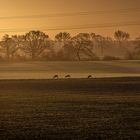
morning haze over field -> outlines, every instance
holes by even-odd
[[[28,28],[33,30],[40,29],[46,29],[44,30],[57,28],[60,26],[68,28],[69,26],[72,27],[84,25],[87,26],[92,24],[95,28],[98,25],[110,25],[115,24],[115,27],[97,28],[90,29],[68,30],[72,34],[77,34],[77,32],[94,32],[106,36],[113,36],[113,32],[119,29],[129,32],[133,38],[139,37],[139,28],[138,24],[140,23],[139,16],[139,10],[140,1],[138,0],[101,0],[76,0],[78,1],[72,0],[35,0],[11,0],[13,1],[7,0],[0,0],[0,7],[1,10],[0,15],[0,36],[5,35],[6,31],[11,34],[17,34],[15,33],[21,34],[21,31],[24,30],[24,32],[29,31]],[[56,36],[54,35],[60,31],[45,31],[52,37]],[[27,16],[32,16],[34,15],[41,15],[36,18],[30,17],[32,18],[24,18]],[[131,23],[136,25],[131,26],[125,25]],[[52,16],[40,17],[43,15],[54,15]],[[86,15],[82,15],[81,13],[88,13]],[[124,26],[119,25],[125,22]],[[72,14],[73,16],[68,16]],[[80,15],[78,14],[76,13],[80,13]],[[18,17],[20,18],[13,18]]]
[[[140,1],[138,0],[0,0],[0,140],[79,140],[140,140],[140,28]]]

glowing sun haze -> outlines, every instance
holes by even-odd
[[[118,11],[121,9],[135,9],[140,8],[140,0],[0,0],[0,17],[26,16],[35,15],[53,14],[64,13],[86,12],[95,11],[106,11],[110,10],[110,11],[114,10]],[[111,23],[130,22],[135,22],[140,21],[139,19],[140,11],[127,11],[127,13],[119,12],[109,13],[105,12],[101,14],[95,14],[83,16],[78,15],[76,16],[57,17],[39,18],[28,18],[6,19],[0,18],[0,36],[1,36],[7,33],[10,34],[20,34],[25,32],[23,32],[16,31],[16,30],[20,29],[24,29],[28,28],[32,29],[49,28],[54,28],[58,26],[73,26],[78,25],[101,24]],[[71,34],[75,34],[81,32],[93,32],[106,36],[113,36],[114,31],[119,29],[122,30],[126,31],[130,33],[132,37],[136,37],[140,36],[140,28],[139,30],[140,25],[135,26],[118,27],[102,28],[85,29],[73,30],[64,30],[70,32]],[[61,31],[46,31],[46,33],[51,36],[49,37],[54,37],[54,35]],[[5,32],[5,30],[12,30],[10,29],[15,29],[14,33]]]

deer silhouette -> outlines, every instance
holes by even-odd
[[[89,74],[88,79],[93,78],[91,74],[90,76]]]
[[[54,79],[58,79],[60,77],[58,75],[54,75],[53,78]]]
[[[71,75],[66,75],[65,78],[71,78]]]

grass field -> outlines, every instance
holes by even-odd
[[[53,75],[58,74],[60,77],[61,78],[65,77],[65,75],[69,74],[74,78],[82,78],[87,77],[87,75],[91,74],[95,77],[121,77],[136,76],[140,76],[140,61],[124,61],[120,60],[122,61],[95,61],[91,62],[91,61],[87,62],[83,61],[81,62],[74,61],[76,62],[28,62],[8,63],[0,63],[0,79],[48,79],[53,77]]]
[[[49,80],[0,80],[0,140],[17,140],[15,139],[29,140],[33,139],[35,140],[48,139],[84,140],[88,139],[95,140],[136,140],[140,140],[140,78],[134,77],[129,78],[109,78],[89,79]]]

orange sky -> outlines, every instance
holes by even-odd
[[[0,0],[0,17],[18,16],[35,15],[45,14],[62,13],[84,12],[95,11],[119,10],[122,9],[140,8],[140,0]],[[127,22],[134,21],[132,22],[139,21],[140,10],[139,12],[131,11],[130,11],[126,13],[121,12],[117,13],[107,13],[105,12],[101,14],[94,14],[86,16],[59,17],[49,18],[24,19],[18,18],[20,19],[0,19],[0,32],[1,30],[0,36],[6,34],[5,30],[8,29],[24,29],[29,28],[34,29],[47,28],[59,26],[72,26],[79,25],[98,24]],[[75,34],[81,32],[94,32],[98,34],[101,34],[105,36],[112,36],[114,31],[118,29],[120,29],[129,32],[133,38],[139,36],[140,36],[140,28],[139,30],[140,25],[138,26],[114,27],[110,28],[100,28],[88,29],[72,30],[68,30],[71,34]],[[47,31],[47,35],[48,34],[52,37],[59,31]],[[17,31],[8,34],[20,34],[25,32],[15,32]]]

